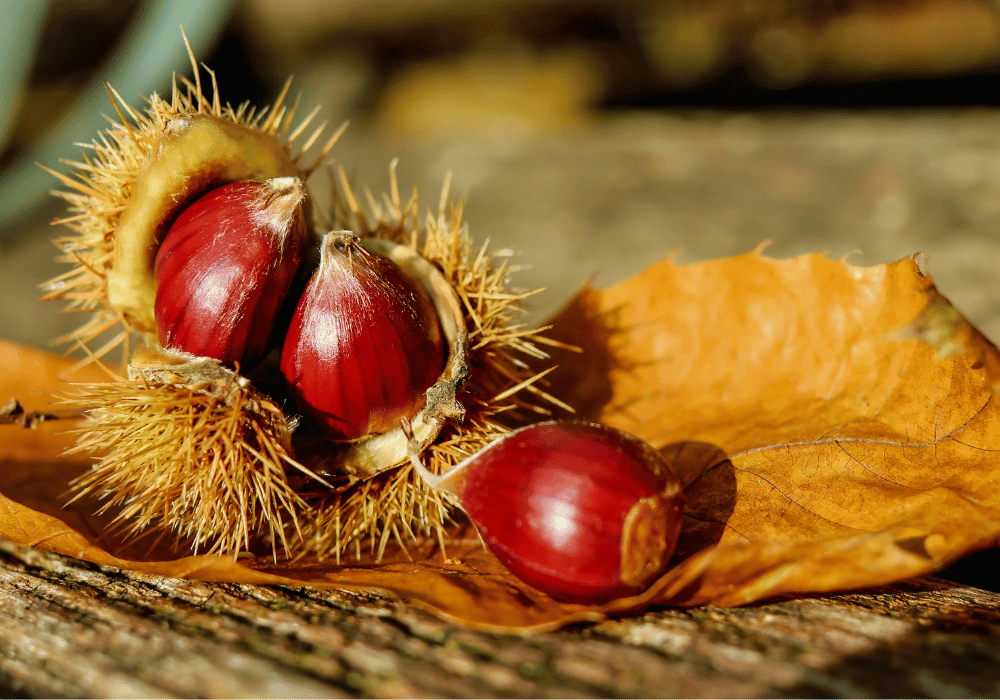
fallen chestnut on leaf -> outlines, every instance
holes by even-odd
[[[485,544],[515,576],[555,598],[571,602],[597,603],[641,592],[662,573],[674,549],[682,523],[683,497],[677,476],[654,448],[625,432],[602,425],[580,422],[550,421],[523,427],[502,437],[442,476],[432,475],[412,453],[410,462],[431,487],[453,495],[478,529]]]
[[[346,230],[328,233],[322,243],[320,264],[299,301],[282,349],[281,369],[298,408],[322,431],[335,440],[351,440],[392,430],[404,419],[412,418],[426,403],[424,392],[435,383],[444,369],[445,347],[437,312],[427,291],[390,259],[367,250],[356,235]]]
[[[281,307],[298,274],[309,235],[302,210],[305,189],[299,178],[287,177],[258,182],[234,182],[212,190],[184,208],[167,233],[155,257],[155,319],[162,347],[216,359],[227,365],[251,368],[280,340],[275,327]]]

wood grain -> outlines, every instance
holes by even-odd
[[[931,578],[865,592],[818,598],[791,599],[745,608],[661,609],[636,617],[523,638],[465,630],[379,597],[309,589],[195,582],[126,572],[0,541],[0,693],[7,697],[55,696],[120,697],[454,697],[557,697],[598,696],[723,697],[994,696],[1000,693],[1000,595]]]

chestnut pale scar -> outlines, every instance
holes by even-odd
[[[644,589],[660,574],[673,551],[682,507],[678,484],[673,483],[662,493],[640,499],[628,512],[623,526],[621,542],[621,565],[620,576],[622,583]]]

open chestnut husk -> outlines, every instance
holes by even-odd
[[[282,347],[281,370],[296,406],[319,431],[326,444],[305,449],[321,454],[303,454],[303,458],[321,473],[345,472],[366,478],[406,462],[411,441],[399,425],[405,419],[422,449],[436,438],[446,419],[460,420],[466,411],[455,396],[468,376],[467,333],[455,291],[434,266],[406,246],[372,238],[362,239],[349,231],[333,231],[323,238],[320,264],[302,295]]]
[[[442,476],[431,475],[413,455],[412,464],[431,487],[452,494],[477,528],[485,544],[516,577],[559,600],[582,603],[598,603],[641,592],[664,571],[675,547],[683,518],[683,496],[678,478],[656,450],[632,435],[606,426],[584,422],[548,421],[521,428],[505,435]]]

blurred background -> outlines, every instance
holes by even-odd
[[[150,92],[168,93],[172,71],[191,75],[178,26],[183,24],[198,56],[216,72],[224,101],[267,104],[291,73],[307,107],[318,104],[333,127],[348,118],[352,125],[331,157],[357,182],[380,193],[388,184],[388,164],[397,155],[403,192],[418,186],[425,210],[436,205],[444,175],[453,171],[452,192],[464,200],[473,238],[510,251],[522,268],[513,281],[521,289],[547,288],[533,299],[529,320],[543,321],[583,283],[609,285],[678,250],[681,262],[739,254],[768,239],[773,257],[823,251],[859,264],[878,264],[923,251],[940,289],[995,341],[1000,333],[1000,0],[291,0],[203,1],[0,0],[0,281],[0,336],[40,346],[79,323],[51,305],[38,304],[37,285],[58,273],[49,222],[64,209],[48,192],[59,184],[35,162],[68,172],[59,158],[76,158],[114,111],[102,84],[107,80],[136,108]],[[962,564],[974,573],[984,560],[974,557]]]
[[[403,190],[418,185],[425,209],[435,204],[446,171],[454,172],[453,193],[464,200],[474,239],[511,252],[524,269],[513,280],[523,289],[547,288],[533,300],[532,319],[544,319],[582,283],[611,284],[680,249],[682,262],[742,253],[769,238],[773,257],[820,251],[861,264],[883,263],[921,250],[942,290],[992,338],[1000,338],[1000,114],[1000,2],[994,0],[347,0],[2,1],[0,51],[0,269],[6,293],[0,305],[0,334],[41,346],[77,321],[35,301],[37,285],[56,273],[48,223],[62,208],[47,192],[59,184],[35,162],[68,171],[58,160],[80,155],[73,142],[91,141],[113,110],[102,83],[107,80],[135,107],[152,91],[168,93],[172,71],[191,75],[178,26],[183,24],[199,58],[216,71],[224,101],[268,104],[291,74],[306,106],[318,105],[333,127],[348,118],[353,123],[332,157],[358,183],[383,191],[391,158],[398,156]]]

